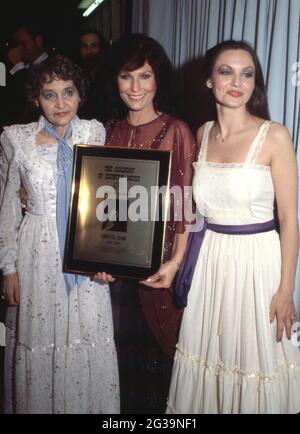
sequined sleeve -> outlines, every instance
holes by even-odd
[[[1,135],[1,153],[4,159],[7,163],[7,172],[2,181],[1,179],[1,191],[3,191],[3,198],[0,207],[0,267],[3,271],[3,275],[16,272],[16,264],[18,244],[18,233],[22,218],[21,205],[19,195],[20,181],[19,170],[17,160],[16,149],[12,144],[13,128],[17,127],[10,127]]]
[[[115,129],[118,122],[116,119],[111,119],[105,124],[106,136],[106,144],[109,145],[110,145],[110,140],[111,142],[112,135]]]
[[[188,127],[184,122],[179,122],[175,131],[175,141],[173,151],[172,165],[171,184],[179,187],[181,191],[181,203],[177,201],[177,205],[174,201],[174,215],[176,223],[176,233],[183,233],[186,229],[186,225],[189,225],[193,219],[192,212],[193,214],[192,188],[191,188],[193,173],[193,163],[195,158],[196,148],[196,141]]]

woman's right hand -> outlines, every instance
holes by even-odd
[[[293,300],[293,291],[285,291],[280,288],[273,296],[270,307],[270,322],[272,323],[276,316],[277,324],[277,342],[281,341],[283,336],[284,328],[288,339],[291,339],[292,329],[293,324],[297,317],[297,315]]]
[[[20,299],[20,288],[19,284],[18,273],[9,273],[11,274],[4,275],[3,278],[3,285],[2,292],[4,297],[7,304],[11,306],[15,306],[19,305]]]
[[[147,278],[148,279],[139,282],[144,285],[156,289],[170,288],[178,270],[180,265],[177,261],[171,258],[171,259],[161,265],[158,271],[153,275]]]
[[[108,283],[116,281],[115,280],[115,278],[111,275],[104,272],[99,272],[93,276],[93,278],[94,280]]]

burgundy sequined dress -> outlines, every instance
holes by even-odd
[[[115,336],[119,360],[121,399],[121,413],[161,413],[165,411],[169,384],[174,352],[182,312],[173,304],[171,290],[155,290],[147,288],[131,280],[119,280],[111,286],[111,292],[114,318]],[[161,114],[158,118],[148,123],[136,126],[129,124],[126,119],[119,121],[113,120],[108,122],[106,145],[150,149],[173,150],[170,187],[177,185],[183,190],[183,186],[191,186],[192,174],[192,164],[194,160],[196,147],[194,139],[188,127],[183,121],[166,114]],[[184,233],[186,221],[175,221],[174,214],[171,210],[166,232],[164,251],[164,261],[171,257],[175,233]]]

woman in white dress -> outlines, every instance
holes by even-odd
[[[193,191],[198,210],[206,219],[206,230],[200,251],[195,260],[195,269],[181,326],[174,362],[167,409],[167,413],[296,413],[300,411],[300,352],[296,333],[292,333],[296,315],[293,299],[295,272],[299,246],[297,212],[297,169],[294,148],[289,134],[283,126],[269,121],[262,73],[257,56],[249,44],[233,41],[226,41],[209,50],[205,59],[205,83],[216,103],[216,120],[204,124],[197,133],[198,142],[201,147],[194,169]],[[274,228],[274,197],[277,201],[280,236]]]
[[[70,187],[72,162],[72,146],[76,143],[83,143],[103,145],[105,141],[105,129],[97,120],[88,121],[79,119],[76,114],[80,102],[84,97],[84,84],[79,67],[62,56],[54,56],[37,67],[28,88],[29,99],[37,105],[43,113],[38,122],[25,125],[13,125],[4,129],[1,139],[3,157],[9,163],[0,214],[0,266],[4,273],[3,296],[8,304],[6,324],[7,334],[5,357],[5,413],[119,413],[119,385],[117,360],[114,342],[109,284],[92,281],[87,277],[63,274],[61,258],[63,253]],[[18,191],[22,182],[27,192],[27,211],[23,219]]]

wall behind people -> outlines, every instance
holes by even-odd
[[[90,15],[87,20],[89,26],[98,29],[105,37],[109,41],[116,41],[121,37],[127,34],[131,34],[132,8],[132,0],[111,0],[102,3],[95,11],[95,12]]]

